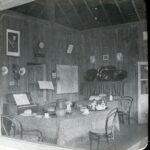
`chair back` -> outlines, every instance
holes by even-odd
[[[36,129],[32,129],[28,130],[28,129],[25,130],[22,125],[20,121],[15,117],[10,115],[1,115],[2,129],[2,134],[8,136],[13,136],[20,139],[25,139],[29,141],[42,141],[43,139],[42,132],[40,130]]]
[[[106,119],[105,130],[106,135],[111,134],[113,134],[114,130],[114,128],[116,121],[115,123],[117,114],[118,111],[118,108],[115,108],[111,110],[110,111],[108,114]]]
[[[12,132],[10,131],[13,131],[13,136],[16,136],[14,135],[19,134],[21,139],[22,139],[23,135],[23,128],[21,123],[16,119],[12,116],[8,115],[1,115],[2,127],[2,133],[7,136],[10,136]]]
[[[125,113],[130,113],[131,107],[133,100],[133,98],[129,96],[123,96],[119,98],[119,111],[121,111]]]

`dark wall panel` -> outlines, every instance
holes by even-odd
[[[136,118],[137,112],[137,98],[138,100],[137,93],[137,62],[140,61],[147,61],[145,53],[147,51],[143,47],[147,41],[143,41],[142,34],[144,30],[144,25],[145,24],[136,22],[137,23],[133,23],[115,26],[101,28],[97,29],[89,30],[82,32],[84,36],[84,54],[83,54],[86,59],[86,63],[81,63],[83,64],[82,68],[84,68],[82,77],[84,75],[84,71],[91,68],[97,68],[103,66],[109,65],[113,65],[120,69],[125,69],[128,73],[128,77],[124,80],[120,82],[109,83],[109,87],[111,87],[114,83],[115,85],[116,93],[118,93],[126,95],[133,97],[134,101],[132,108],[132,116]],[[89,96],[89,92],[91,92],[90,94],[94,94],[95,90],[97,94],[103,92],[103,89],[107,89],[106,93],[109,93],[109,88],[107,87],[108,83],[101,82],[97,83],[98,82],[93,83],[89,83],[84,80],[82,80],[82,84],[83,90],[80,92],[84,94],[82,95],[87,95]],[[116,58],[116,53],[120,51],[123,55],[123,60],[122,62],[118,62]],[[90,55],[94,55],[96,59],[96,61],[94,65],[90,64],[90,58],[89,60]],[[102,56],[102,55],[107,54],[109,55],[109,61],[103,61]],[[101,89],[96,89],[99,88]],[[124,91],[119,91],[122,90]]]
[[[56,24],[55,23],[51,23],[37,19],[14,14],[8,14],[3,17],[0,23],[0,28],[1,32],[0,37],[0,54],[1,52],[0,59],[0,67],[4,65],[8,66],[9,70],[8,75],[4,76],[0,75],[0,84],[1,82],[0,91],[0,95],[6,95],[6,93],[16,91],[28,91],[27,78],[27,74],[21,77],[21,79],[12,86],[8,85],[15,81],[14,80],[12,70],[12,64],[16,64],[22,67],[23,66],[27,68],[27,62],[40,63],[45,63],[47,67],[47,79],[51,81],[51,75],[52,71],[56,71],[56,64],[73,65],[78,65],[78,52],[76,52],[80,50],[80,45],[79,43],[80,39],[80,35],[76,32],[72,30]],[[7,28],[15,30],[20,31],[21,36],[20,43],[21,50],[20,57],[14,57],[6,56],[6,30]],[[55,101],[55,99],[62,97],[74,100],[78,100],[78,94],[72,94],[56,95],[55,92],[48,91],[48,101]],[[37,45],[39,41],[44,41],[45,45],[44,49],[42,51],[45,55],[45,57],[34,57],[33,52],[34,51],[38,50]],[[75,46],[71,55],[67,54],[67,48],[69,44],[74,44]],[[55,85],[55,81],[54,82]]]
[[[143,24],[138,22],[134,23],[100,28],[98,29],[87,30],[83,32],[79,32],[65,27],[57,24],[44,21],[30,17],[28,17],[17,15],[10,14],[3,17],[0,21],[0,67],[4,65],[8,66],[9,70],[9,74],[5,76],[0,75],[0,95],[4,95],[9,92],[21,90],[22,91],[26,91],[28,87],[27,82],[27,74],[20,79],[14,86],[9,86],[10,81],[14,81],[12,74],[12,64],[14,63],[26,67],[26,62],[32,62],[45,63],[47,66],[47,80],[51,79],[51,75],[52,71],[56,71],[56,64],[71,65],[79,65],[79,78],[80,98],[78,94],[70,94],[56,95],[55,91],[48,91],[48,101],[55,101],[55,99],[64,97],[70,100],[76,100],[86,98],[89,96],[87,92],[94,87],[96,90],[97,94],[103,91],[99,88],[110,89],[107,87],[113,86],[117,89],[124,89],[123,92],[119,91],[120,94],[128,95],[134,97],[134,102],[132,111],[132,115],[136,117],[137,97],[137,61],[142,61],[147,60],[146,51],[143,44],[142,33],[144,29]],[[121,85],[119,81],[118,83],[106,84],[106,88],[104,83],[96,83],[88,84],[84,79],[84,74],[87,69],[100,67],[105,65],[113,65],[119,68],[124,69],[128,71],[128,78],[123,81]],[[8,28],[21,31],[21,57],[10,57],[6,56],[6,29]],[[33,57],[33,50],[35,50],[34,45],[38,43],[38,41],[45,41],[45,47],[43,51],[45,54],[45,58],[37,58]],[[123,56],[123,63],[118,63],[116,59],[116,52],[122,52]],[[73,54],[67,54],[66,51],[69,44],[74,44]],[[90,56],[95,56],[96,60],[94,65],[90,64]],[[109,61],[103,61],[102,57],[105,53],[109,55]],[[53,80],[54,86],[56,82]]]

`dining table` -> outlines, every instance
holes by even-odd
[[[89,140],[88,138],[88,134],[91,129],[104,129],[107,115],[111,109],[118,107],[118,101],[110,101],[108,102],[107,103],[107,109],[103,110],[95,111],[89,111],[89,114],[82,114],[79,110],[75,110],[70,114],[66,115],[63,117],[51,116],[48,118],[36,116],[30,115],[32,116],[27,116],[17,115],[16,117],[22,124],[24,129],[37,129],[41,131],[43,135],[45,143],[49,143],[56,144],[59,146],[64,147],[69,146],[73,146],[73,147],[82,142],[85,142]],[[116,124],[115,126],[118,131],[119,129],[119,120],[117,115]]]

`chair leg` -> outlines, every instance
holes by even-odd
[[[98,143],[97,150],[99,150],[100,142],[100,137],[98,137]]]
[[[90,139],[90,150],[92,150],[92,145],[93,141],[94,140]]]
[[[109,139],[107,135],[106,140],[109,145]]]
[[[109,150],[112,150],[110,146],[109,137],[106,137],[106,140],[108,145],[107,145]]]
[[[124,124],[124,116],[125,115],[121,114],[119,116],[119,120],[122,121],[120,122]]]
[[[113,145],[115,150],[117,150],[115,141],[113,139],[112,141]]]
[[[122,113],[122,122],[124,125],[125,119],[125,117]]]
[[[128,125],[130,125],[130,116],[128,114],[127,118],[128,116]]]

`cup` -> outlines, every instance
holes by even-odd
[[[83,114],[88,115],[89,114],[89,110],[87,109],[86,108],[83,112]]]
[[[49,113],[45,113],[44,116],[45,118],[49,118]]]

